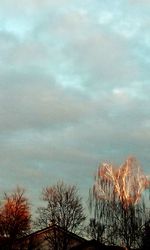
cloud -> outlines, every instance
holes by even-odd
[[[83,68],[83,72],[93,76],[91,78],[95,78],[95,82],[98,84],[106,83],[111,81],[111,83],[118,81],[122,83],[126,81],[130,81],[133,79],[137,78],[138,72],[136,63],[134,59],[130,56],[126,45],[121,41],[119,37],[114,37],[104,34],[95,34],[82,41],[77,41],[79,42],[73,46],[73,51],[76,51],[76,55],[74,55],[75,64],[80,66],[79,73]]]
[[[87,105],[88,101],[83,99],[78,95],[74,96],[71,92],[66,93],[65,89],[64,89],[56,84],[54,79],[49,77],[47,78],[37,74],[13,74],[13,78],[11,73],[6,75],[1,76],[1,81],[3,78],[3,84],[0,85],[1,90],[0,99],[1,104],[0,109],[1,117],[1,121],[0,125],[1,131],[5,131],[31,129],[39,129],[53,127],[58,127],[63,126],[69,124],[78,122],[84,118],[88,111]]]
[[[77,183],[84,196],[92,183],[94,174],[100,161],[109,160],[119,165],[130,154],[134,154],[142,163],[144,170],[148,172],[150,137],[149,129],[150,125],[149,96],[150,89],[149,80],[149,66],[148,55],[149,47],[148,14],[145,15],[144,7],[140,10],[127,2],[117,1],[82,1],[26,1],[6,1],[1,4],[2,20],[0,30],[0,64],[1,68],[0,77],[0,165],[3,169],[0,179],[1,190],[10,189],[17,184],[22,185],[29,188],[31,197],[35,197],[38,204],[38,197],[43,186],[50,184],[62,178],[68,183]]]
[[[150,2],[150,0],[129,0],[130,3],[135,4],[141,4],[141,5],[145,4],[149,4]]]
[[[40,11],[43,7],[44,8],[50,7],[49,8],[55,7],[59,5],[59,6],[63,6],[64,4],[68,3],[68,0],[61,0],[57,1],[57,0],[55,2],[51,0],[50,1],[46,0],[22,0],[21,2],[18,0],[17,0],[9,1],[11,0],[7,0],[1,4],[1,7],[7,11],[12,10],[12,9],[18,12],[22,10],[22,11],[26,11],[29,12],[34,10],[34,11],[39,9]]]
[[[59,16],[55,15],[53,22],[48,17],[42,20],[36,27],[34,31],[35,37],[42,40],[43,44],[53,43],[53,51],[55,52],[52,69],[53,68],[55,72],[55,65],[57,65],[57,76],[62,75],[62,79],[66,79],[67,82],[73,82],[78,75],[79,85],[86,86],[90,86],[92,81],[92,87],[101,84],[106,84],[111,81],[111,84],[116,83],[118,80],[122,85],[127,81],[138,79],[139,75],[139,66],[135,59],[134,54],[132,54],[127,42],[122,35],[123,30],[118,28],[118,32],[112,34],[103,30],[97,19],[97,24],[88,10],[80,11],[78,9],[67,12],[62,12]],[[52,53],[51,49],[47,47],[47,51],[51,54]],[[115,24],[117,28],[117,23],[115,23],[111,30],[115,30]],[[113,12],[112,16],[114,17]],[[57,44],[57,47],[54,45]]]

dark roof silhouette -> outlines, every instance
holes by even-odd
[[[95,240],[86,240],[86,241],[82,243],[78,246],[72,248],[69,250],[124,250],[124,248],[117,246],[109,246],[102,244]]]
[[[46,228],[42,229],[41,229],[30,234],[22,237],[19,239],[17,240],[20,240],[27,239],[36,235],[37,236],[41,234],[47,233],[47,232],[55,230],[61,232],[65,234],[67,234],[67,236],[69,236],[75,239],[85,242],[87,240],[83,238],[84,237],[78,236],[78,235],[74,233],[64,229],[64,228],[59,226],[55,224],[52,225]]]
[[[18,249],[27,249],[26,246],[30,246],[31,249],[36,249],[38,248],[36,247],[41,247],[37,249],[47,249],[48,249],[49,244],[67,244],[70,250],[71,248],[71,247],[79,245],[87,241],[87,240],[76,234],[66,230],[63,228],[57,225],[54,224],[46,228],[36,231],[17,240],[15,244],[17,250]],[[54,235],[54,239],[53,237]]]

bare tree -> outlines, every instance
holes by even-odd
[[[92,209],[90,222],[88,228],[88,233],[90,237],[99,241],[102,243],[113,245],[118,245],[126,247],[128,249],[134,248],[141,247],[142,242],[143,230],[146,222],[148,218],[148,213],[144,201],[137,204],[131,204],[127,209],[123,206],[121,202],[113,200],[113,202],[104,200],[96,200],[91,203]]]
[[[68,185],[63,183],[65,182],[58,182],[57,184],[43,189],[43,191],[42,195],[43,199],[46,203],[46,207],[40,207],[38,210],[38,215],[39,215],[37,219],[36,224],[42,228],[53,225],[55,225],[62,228],[63,232],[68,231],[76,233],[80,233],[84,220],[85,222],[85,217],[84,210],[82,204],[81,198],[79,197],[78,192],[76,186],[72,185],[74,186]],[[51,235],[46,236],[52,246],[50,247],[53,249],[67,249],[67,240],[64,233],[62,234],[62,229],[60,235],[59,234],[58,230],[54,231],[51,238]]]
[[[146,221],[145,226],[143,231],[142,240],[142,250],[145,250],[150,249],[150,216],[149,219]]]
[[[99,167],[96,178],[93,188],[90,192],[90,208],[92,219],[95,224],[90,223],[88,229],[92,237],[94,231],[94,237],[103,243],[112,244],[119,244],[126,247],[127,249],[131,249],[131,247],[137,247],[141,245],[142,235],[143,228],[148,215],[146,206],[147,202],[142,199],[142,193],[145,189],[149,189],[149,181],[145,175],[142,172],[138,163],[135,158],[131,157],[126,160],[126,162],[118,168],[110,164],[106,163],[103,164]]]
[[[0,237],[5,240],[6,245],[7,243],[8,249],[12,249],[13,245],[17,238],[24,236],[29,230],[30,228],[30,219],[31,217],[29,205],[28,201],[24,194],[24,190],[20,188],[17,188],[16,191],[15,191],[10,194],[5,193],[4,196],[4,200],[0,207]]]
[[[142,234],[144,226],[148,216],[147,211],[145,207],[145,203],[143,200],[143,202],[136,204],[132,204],[126,209],[123,207],[121,203],[116,203],[114,207],[114,223],[112,229],[113,227],[113,233],[121,244],[125,246],[128,249],[140,247],[142,242]]]
[[[105,244],[110,244],[114,245],[115,244],[113,232],[113,226],[115,225],[114,216],[113,206],[112,202],[108,201],[104,199],[96,199],[94,195],[93,197],[93,191],[92,193],[90,189],[89,197],[89,201],[90,219],[89,225],[87,227],[87,232],[89,237],[98,241],[101,243]]]

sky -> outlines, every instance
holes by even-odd
[[[123,163],[128,156],[133,155],[138,159],[145,173],[149,175],[150,163],[150,109],[149,104],[150,98],[150,56],[150,0],[51,0],[0,0],[0,167],[1,171],[0,178],[0,187],[1,193],[12,190],[18,185],[26,189],[30,198],[33,208],[37,206],[43,187],[54,184],[59,180],[64,180],[64,182],[77,185],[81,194],[85,199],[94,180],[94,175],[98,166],[101,162],[108,161],[117,165]]]

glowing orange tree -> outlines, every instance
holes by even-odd
[[[114,197],[120,201],[125,209],[128,209],[129,206],[132,205],[136,204],[141,200],[142,192],[150,187],[150,181],[149,181],[147,176],[144,175],[137,160],[133,157],[129,157],[125,162],[125,163],[118,168],[113,166],[113,165],[107,163],[103,163],[98,169],[98,171],[95,179],[95,183],[93,189],[93,193],[97,200],[98,199],[114,200]]]
[[[28,201],[24,194],[24,190],[17,188],[17,190],[9,195],[7,194],[4,195],[4,200],[0,207],[0,235],[1,239],[5,239],[6,244],[10,247],[9,248],[10,250],[15,240],[20,237],[24,235],[29,231],[30,227],[30,218],[31,218],[29,206]]]
[[[147,176],[144,175],[137,160],[133,157],[129,157],[121,167],[116,167],[108,163],[104,163],[100,165],[97,171],[95,178],[95,182],[93,188],[90,192],[90,206],[93,218],[92,219],[94,227],[90,228],[91,232],[96,234],[93,236],[103,242],[106,242],[110,244],[119,244],[125,246],[129,249],[136,246],[140,244],[142,228],[144,224],[146,219],[147,211],[145,205],[143,201],[142,195],[145,190],[150,188],[150,183]],[[99,228],[102,232],[93,231],[95,228]]]

